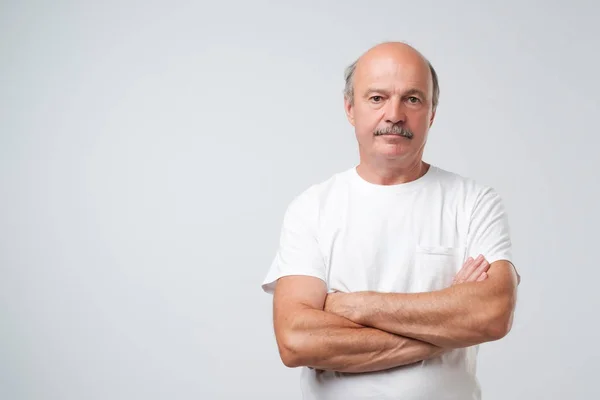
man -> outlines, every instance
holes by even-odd
[[[274,329],[282,362],[289,367],[303,367],[301,378],[303,399],[428,399],[481,399],[480,390],[475,371],[478,344],[503,338],[511,328],[519,278],[513,266],[507,216],[500,196],[491,188],[424,162],[422,158],[429,129],[434,120],[439,94],[437,76],[431,64],[416,50],[404,43],[383,43],[368,51],[346,70],[345,110],[349,121],[354,127],[360,154],[359,165],[312,186],[296,197],[286,209],[278,251],[262,287],[266,292],[274,294]]]

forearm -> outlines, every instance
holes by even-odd
[[[488,278],[481,282],[470,282],[454,285],[446,289],[425,293],[379,293],[375,292],[335,293],[327,297],[325,310],[346,318],[359,324],[427,342],[440,347],[451,348],[464,347],[498,339],[507,334],[511,327],[516,297],[517,277],[514,269],[509,262],[499,261],[487,272]]]
[[[425,293],[380,293],[372,292],[352,293],[352,303],[358,306],[350,319],[358,323],[396,334],[420,340],[445,348],[465,347],[499,339],[505,335],[510,328],[514,298],[509,294],[503,294],[486,291],[483,283],[470,283],[451,287],[440,291]]]
[[[364,304],[358,316],[357,320],[367,326],[375,327],[382,330],[420,340],[442,347],[465,347],[482,343],[500,338],[503,334],[498,327],[501,323],[496,322],[505,317],[495,310],[506,309],[499,305],[489,304],[501,299],[487,300],[476,294],[474,284],[466,284],[461,287],[454,287],[441,291],[425,293],[401,294],[388,294],[369,292],[360,295],[355,301],[359,304]]]
[[[346,319],[320,310],[312,309],[305,309],[298,312],[294,317],[294,324],[280,345],[282,356],[287,365],[292,367],[303,366],[309,366],[317,369],[356,373],[383,370],[413,363],[440,355],[444,350],[437,346],[417,340],[403,337],[376,329],[362,326]]]

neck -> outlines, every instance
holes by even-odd
[[[401,184],[413,181],[423,176],[429,170],[430,164],[425,163],[419,158],[408,164],[398,165],[393,165],[389,163],[380,164],[367,162],[362,160],[356,169],[358,174],[367,181],[374,184],[387,185]]]

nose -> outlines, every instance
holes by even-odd
[[[404,107],[401,101],[395,98],[391,98],[387,105],[385,117],[387,123],[393,124],[404,123],[406,119],[406,115]]]

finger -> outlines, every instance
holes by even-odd
[[[482,265],[485,259],[480,254],[475,260],[472,264],[469,269],[463,277],[461,283],[474,281],[479,275],[477,272],[478,272]]]
[[[470,276],[466,278],[466,281],[471,282],[476,282],[479,277],[482,273],[487,273],[490,267],[490,264],[486,261],[488,260],[483,259],[483,260],[478,267],[474,270]]]
[[[485,280],[487,277],[487,273],[485,272],[483,272],[477,279],[476,281],[479,282]]]
[[[464,270],[459,279],[457,279],[457,283],[461,283],[465,282],[480,265],[481,263],[484,259],[482,255],[480,255],[476,258],[468,265],[465,264],[465,267],[463,267],[463,271]]]
[[[464,271],[465,267],[471,263],[472,259],[470,256],[465,262],[460,269],[455,275],[453,279],[453,284],[458,282],[462,277],[464,275]]]
[[[470,266],[474,261],[473,257],[469,257],[456,275],[454,279],[454,282],[460,282],[466,274],[468,269]]]
[[[458,272],[455,277],[454,282],[457,283],[461,282],[470,272],[472,266],[475,261],[473,257],[469,257]]]

